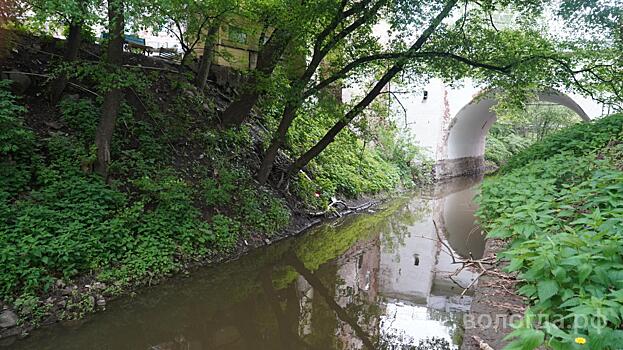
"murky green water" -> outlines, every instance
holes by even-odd
[[[447,277],[458,268],[437,238],[435,223],[457,255],[481,257],[485,242],[473,223],[474,206],[472,199],[478,179],[460,179],[434,189],[434,193],[399,199],[387,204],[384,209],[343,219],[253,253],[237,261],[194,273],[190,278],[173,280],[143,292],[139,296],[110,303],[107,311],[95,315],[78,325],[60,324],[38,330],[26,339],[16,341],[8,347],[18,349],[140,349],[151,350],[248,349],[396,349],[435,337],[438,343],[448,342],[449,348],[456,349],[462,340],[461,315],[469,308],[470,296],[458,297],[463,290]],[[464,287],[475,275],[466,270],[454,278]]]

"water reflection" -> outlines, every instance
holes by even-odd
[[[96,315],[79,327],[58,325],[37,331],[31,337],[11,344],[16,349],[155,349],[163,350],[240,349],[410,349],[427,340],[426,349],[456,349],[462,339],[461,313],[469,307],[470,298],[458,296],[463,290],[448,278],[458,269],[439,241],[435,224],[457,254],[465,256],[482,254],[483,240],[477,231],[472,232],[474,206],[470,203],[477,180],[455,181],[437,188],[431,194],[399,199],[388,204],[386,208],[375,213],[346,218],[320,228],[298,238],[285,241],[231,263],[197,273],[192,278],[175,280],[142,293],[137,298],[120,300],[110,305],[110,310]],[[475,277],[470,271],[463,271],[453,279],[465,286]]]

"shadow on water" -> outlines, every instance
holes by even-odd
[[[96,315],[79,325],[60,324],[37,331],[26,339],[13,342],[10,346],[16,349],[147,349],[156,350],[249,349],[456,349],[462,340],[462,313],[468,309],[471,297],[459,297],[463,289],[447,277],[458,269],[437,238],[444,236],[456,255],[480,257],[485,241],[474,225],[474,205],[472,201],[479,179],[460,179],[439,186],[429,194],[396,199],[380,210],[335,221],[300,236],[257,251],[236,261],[200,271],[185,279],[175,279],[132,298],[127,298],[111,303],[107,311]],[[466,287],[476,274],[463,270],[455,280]],[[441,233],[435,231],[435,223]]]

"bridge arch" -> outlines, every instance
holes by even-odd
[[[488,96],[476,98],[459,110],[451,122],[441,141],[442,154],[436,166],[436,177],[445,178],[482,173],[485,167],[484,159],[485,141],[489,130],[496,120],[496,114],[491,109],[497,102],[492,92]],[[539,101],[550,102],[567,107],[585,121],[591,121],[590,117],[579,104],[566,94],[556,91],[548,91],[537,94]]]

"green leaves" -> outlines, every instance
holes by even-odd
[[[623,114],[617,114],[592,122],[579,124],[562,130],[545,138],[542,142],[537,143],[529,147],[510,160],[507,165],[502,168],[503,173],[507,173],[514,169],[517,169],[532,161],[540,159],[546,159],[558,154],[567,152],[571,154],[578,155],[586,154],[597,149],[604,148],[612,138],[618,137],[623,130]]]
[[[613,162],[597,159],[608,157],[603,147],[612,139],[620,143],[622,115],[615,115],[591,124],[582,124],[555,134],[547,140],[536,144],[510,162],[513,166],[512,170],[497,178],[486,180],[482,187],[478,215],[492,237],[504,237],[512,239],[507,250],[498,255],[510,261],[507,271],[516,271],[525,282],[518,290],[519,294],[526,296],[533,305],[531,310],[542,318],[538,324],[532,314],[526,314],[527,320],[513,333],[516,338],[507,349],[530,349],[541,341],[542,333],[546,345],[552,349],[583,349],[582,345],[575,343],[575,338],[584,338],[591,349],[617,349],[623,299],[618,291],[623,285],[623,255],[620,248],[623,240],[623,222],[620,217],[623,206],[623,171],[613,167]],[[564,142],[563,136],[578,138]]]
[[[544,280],[546,281],[541,281],[537,283],[537,288],[538,296],[541,302],[543,302],[549,299],[558,293],[559,289],[557,282],[552,280]]]
[[[543,331],[531,329],[524,329],[520,328],[513,332],[508,336],[508,339],[515,338],[519,339],[512,342],[503,349],[505,350],[532,350],[538,347],[543,344],[545,335]]]

